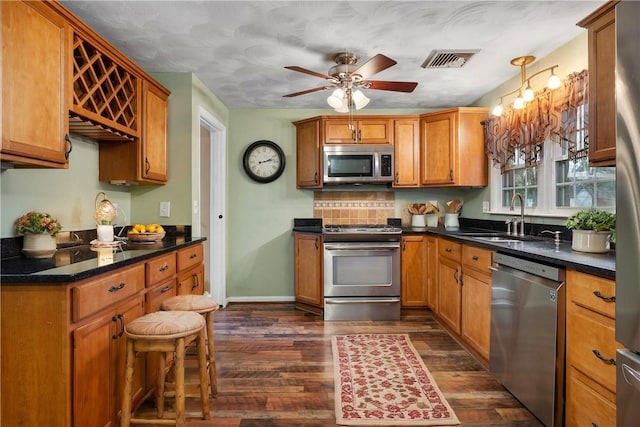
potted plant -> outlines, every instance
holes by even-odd
[[[28,257],[35,258],[50,258],[57,250],[55,235],[60,231],[62,227],[58,220],[45,213],[31,211],[19,218],[15,223],[15,228],[18,233],[24,235],[23,246],[22,252]]]
[[[607,211],[593,208],[591,209],[584,209],[579,211],[567,218],[566,227],[572,231],[572,249],[578,251],[596,253],[603,253],[609,250],[609,241],[615,241],[616,221],[616,215]]]

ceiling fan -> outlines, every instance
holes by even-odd
[[[351,106],[359,110],[368,104],[369,100],[359,89],[369,89],[402,92],[411,93],[415,88],[418,82],[408,82],[369,80],[369,77],[396,64],[396,61],[381,54],[376,55],[361,65],[356,64],[359,58],[351,52],[340,52],[334,56],[335,65],[329,69],[328,74],[324,74],[296,66],[287,66],[283,68],[325,79],[329,84],[314,88],[288,94],[282,97],[293,97],[328,89],[335,88],[334,92],[327,98],[327,102],[338,112],[348,112]]]

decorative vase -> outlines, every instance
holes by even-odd
[[[576,251],[592,253],[604,253],[609,251],[609,237],[611,233],[610,231],[602,231],[598,232],[591,230],[572,230],[572,249]]]
[[[55,237],[47,233],[25,233],[24,235],[22,251],[27,258],[39,258],[37,259],[51,258],[56,253],[57,249],[56,241]]]

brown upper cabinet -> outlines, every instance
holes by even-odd
[[[69,146],[65,139],[68,127],[66,92],[67,62],[63,59],[68,55],[67,40],[69,32],[65,19],[44,3],[34,2],[4,2],[0,4],[2,20],[2,144],[0,157],[3,162],[10,162],[17,167],[39,167],[62,168],[68,167]]]
[[[102,145],[121,144],[126,146],[100,151],[100,180],[115,182],[133,182],[161,184],[167,182],[167,116],[169,91],[101,37],[58,2],[2,2],[3,48],[3,117],[2,160],[19,166],[40,167],[67,167],[71,143],[65,138],[68,132],[98,140]]]
[[[414,188],[420,186],[420,122],[418,116],[400,116],[394,118],[394,168],[395,174],[393,183],[393,187],[398,188]]]
[[[322,173],[322,158],[321,154],[322,146],[322,131],[320,119],[310,119],[293,123],[296,127],[296,184],[297,188],[321,188],[323,184]]]
[[[589,81],[589,121],[588,125],[589,145],[589,160],[590,166],[615,166],[616,148],[616,128],[615,77],[615,6],[619,1],[613,0],[607,2],[598,9],[576,24],[588,29],[588,59]]]
[[[488,163],[484,148],[483,131],[480,122],[487,118],[487,109],[481,108],[465,107],[424,114],[420,116],[421,160],[421,186],[426,187],[469,186],[486,186],[488,182]]]
[[[358,143],[365,144],[391,144],[393,141],[393,127],[392,120],[387,117],[368,117],[360,116],[351,120],[340,117],[331,117],[323,119],[324,127],[324,144],[331,144]]]

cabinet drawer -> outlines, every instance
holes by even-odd
[[[141,262],[141,264],[107,273],[72,288],[72,320],[75,322],[82,319],[132,295],[144,289],[145,281],[144,266]]]
[[[148,291],[146,295],[146,313],[152,313],[160,310],[162,302],[171,297],[177,295],[177,279],[174,278],[166,282],[156,286]]]
[[[180,273],[178,277],[178,289],[177,291],[178,295],[193,294],[202,295],[204,292],[204,265],[201,265],[188,271]]]
[[[608,299],[615,296],[615,282],[610,280],[571,270],[567,270],[568,295],[568,299],[575,303],[612,318],[615,318],[615,301]]]
[[[615,393],[616,385],[616,366],[606,361],[616,358],[616,349],[624,347],[615,340],[615,320],[592,312],[575,304],[571,304],[567,321],[567,359],[568,365],[573,366],[609,390]]]
[[[612,427],[616,427],[616,408],[615,403],[605,398],[579,379],[579,375],[574,375],[570,370],[567,382],[568,396],[566,410],[566,427],[572,427],[587,426]]]
[[[176,274],[176,256],[175,251],[171,253],[158,257],[146,262],[146,275],[147,287],[149,287],[166,280],[170,278]]]
[[[462,244],[454,242],[450,240],[444,239],[440,239],[438,246],[439,255],[450,259],[455,261],[460,262],[461,258],[461,250]]]
[[[484,273],[490,274],[489,268],[492,263],[492,257],[493,251],[472,246],[464,245],[462,247],[462,265],[474,269]]]
[[[198,244],[196,245],[190,246],[177,251],[177,263],[178,271],[183,271],[203,262],[203,244]]]

